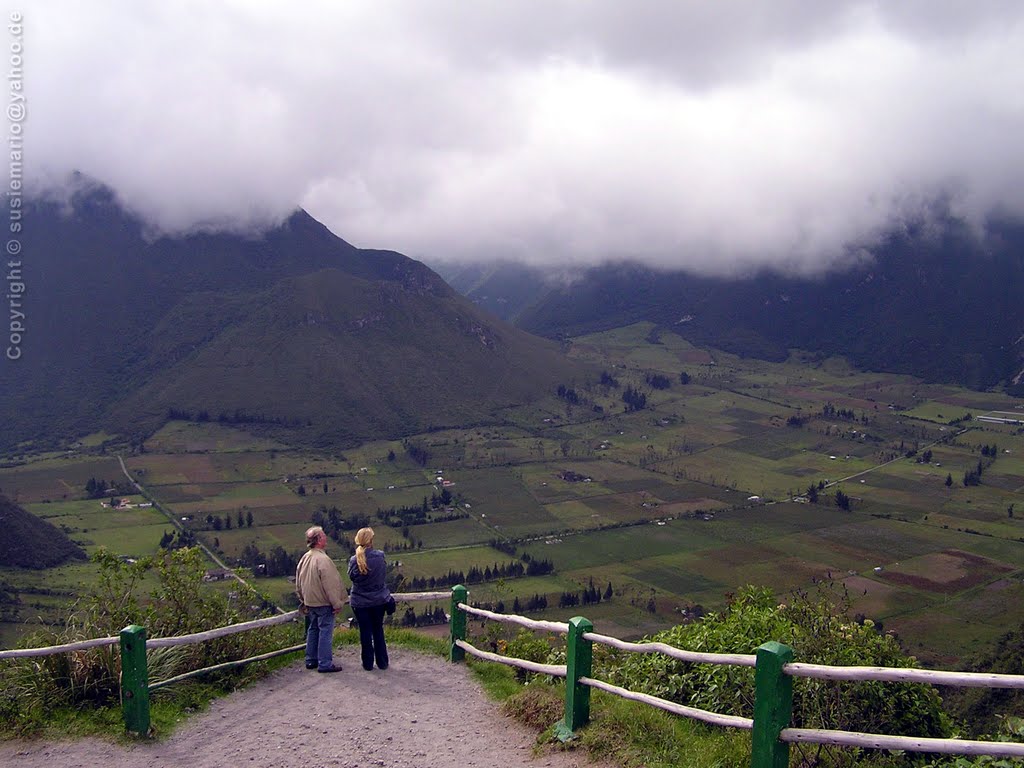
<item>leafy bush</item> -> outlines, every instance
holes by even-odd
[[[847,601],[823,588],[814,596],[798,592],[787,602],[780,602],[768,588],[747,587],[740,591],[724,613],[706,615],[702,621],[671,628],[652,639],[692,651],[751,654],[765,640],[777,640],[793,647],[796,661],[831,665],[913,667],[917,661],[903,653],[894,638],[878,633],[869,620],[861,624],[846,618]],[[793,727],[823,728],[929,737],[944,737],[951,733],[951,723],[942,710],[940,697],[931,686],[874,682],[841,683],[805,678],[795,678]],[[685,663],[660,654],[629,654],[608,675],[618,685],[715,712],[752,717],[754,697],[754,671],[749,667]]]
[[[91,557],[100,570],[97,586],[68,612],[62,627],[40,631],[21,639],[20,647],[43,647],[117,635],[130,623],[145,626],[149,637],[171,636],[199,632],[249,619],[261,609],[262,599],[240,584],[237,600],[231,601],[221,592],[204,585],[205,564],[197,549],[180,549],[153,558],[125,561],[101,549]],[[120,693],[120,652],[117,644],[81,651],[12,660],[0,668],[0,711],[11,733],[30,733],[46,721],[48,714],[67,707],[118,705]],[[151,682],[232,659],[243,658],[282,647],[285,629],[277,627],[240,633],[193,645],[148,650],[147,658]],[[211,676],[212,682],[227,680],[234,672]],[[147,593],[144,585],[156,583]]]
[[[962,756],[940,758],[937,762],[930,763],[924,768],[1019,768],[1021,762],[1019,758],[1003,758],[988,756],[970,757]],[[1000,725],[996,740],[1006,742],[1024,742],[1024,718],[1016,717],[1005,717],[1000,719]]]

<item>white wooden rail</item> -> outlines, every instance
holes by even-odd
[[[244,659],[226,662],[208,667],[183,673],[174,677],[150,683],[147,688],[151,691],[203,674],[236,667],[253,662],[265,660],[306,649],[305,642],[290,647],[269,652]]]
[[[718,664],[756,667],[756,656],[752,654],[728,654],[687,651],[667,644],[658,642],[634,643],[623,641],[613,637],[602,635],[592,632],[583,633],[583,638],[591,641],[610,646],[623,651],[638,653],[659,653],[688,662]]]
[[[715,725],[751,730],[753,726],[753,720],[749,718],[721,714],[683,705],[650,695],[629,690],[598,680],[582,676],[579,680],[582,684],[608,692],[623,698],[644,703],[669,712],[678,715]]]
[[[460,602],[457,607],[468,613],[499,622],[515,624],[531,629],[541,630],[563,634],[568,634],[568,627],[564,624],[555,622],[534,620],[521,616],[495,613],[490,611],[469,606]]]
[[[238,633],[289,622],[297,619],[301,615],[298,610],[266,618],[227,626],[207,631],[185,635],[160,638],[147,639],[146,648],[158,648],[194,644]]]
[[[856,666],[844,667],[790,662],[783,666],[783,671],[791,676],[846,681],[877,681],[917,683],[966,687],[980,687],[1024,689],[1024,675],[953,672],[913,668],[899,668]]]
[[[831,730],[786,728],[781,731],[779,738],[783,741],[793,743],[807,743],[864,748],[952,754],[1024,757],[1024,744],[1019,743],[933,738],[923,738],[861,733]]]
[[[22,649],[4,650],[0,651],[0,660],[6,659],[45,656],[60,653],[73,652],[111,645],[117,645],[120,641],[120,637],[106,637],[74,642],[55,646]]]
[[[510,666],[514,666],[532,672],[565,678],[567,674],[566,665],[554,665],[537,663],[526,660],[483,651],[463,640],[456,640],[454,644],[472,655],[486,660]]]

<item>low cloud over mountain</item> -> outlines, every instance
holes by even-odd
[[[383,245],[429,261],[506,258],[571,267],[624,258],[719,275],[769,265],[807,274],[862,256],[861,247],[939,199],[956,214],[980,224],[990,212],[1024,213],[1024,6],[1016,2],[848,2],[594,3],[308,3],[298,7],[219,4],[155,5],[125,2],[85,6],[61,0],[45,0],[24,9],[27,175],[36,189],[56,184],[77,168],[111,185],[124,203],[162,231],[259,228],[280,224],[298,205],[355,243]]]

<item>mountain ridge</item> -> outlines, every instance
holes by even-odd
[[[552,341],[536,338],[476,309],[426,266],[393,251],[355,248],[299,209],[280,225],[257,236],[201,233],[147,239],[144,222],[122,208],[109,188],[89,185],[72,195],[70,205],[35,200],[26,211],[25,264],[27,331],[22,360],[4,363],[0,411],[9,427],[0,438],[9,451],[26,438],[58,443],[105,426],[139,438],[161,426],[170,411],[260,415],[261,429],[280,428],[287,439],[318,444],[402,436],[434,426],[484,422],[501,408],[533,400],[579,370]],[[419,389],[403,394],[400,387],[414,379]],[[360,347],[365,344],[390,345],[371,353]]]
[[[567,284],[560,274],[545,285],[543,272],[533,267],[472,270],[471,265],[438,267],[466,296],[531,332],[558,339],[617,327],[644,320],[669,328],[696,344],[777,362],[797,348],[821,356],[842,355],[863,369],[912,374],[933,381],[986,388],[1002,384],[1024,395],[1024,261],[1024,222],[994,219],[981,237],[963,222],[946,215],[933,222],[911,224],[879,241],[869,259],[816,277],[795,277],[768,270],[740,278],[708,277],[680,271],[658,270],[626,261],[590,267]],[[530,279],[535,289],[528,296],[522,289]]]

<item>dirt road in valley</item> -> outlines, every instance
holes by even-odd
[[[614,768],[608,764],[591,763],[585,754],[555,751],[533,756],[536,734],[500,713],[499,706],[487,698],[464,665],[451,665],[442,659],[399,648],[391,649],[391,666],[386,672],[362,670],[356,646],[338,648],[335,659],[345,665],[342,673],[327,675],[305,670],[301,660],[262,681],[214,703],[165,740],[124,746],[93,738],[67,742],[0,742],[0,765],[21,768],[140,768],[221,768],[245,766],[296,768],[383,766],[397,768]]]

